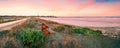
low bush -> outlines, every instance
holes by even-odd
[[[36,26],[38,23],[38,22],[32,19],[29,20],[28,19],[24,25],[25,28],[36,28]]]
[[[7,34],[9,31],[8,30],[4,30],[0,32],[0,38]]]
[[[93,30],[89,28],[77,28],[73,30],[75,31],[73,32],[80,34],[91,36],[101,36],[102,34],[102,32],[98,30]]]
[[[4,48],[18,48],[12,43],[14,42],[9,41],[8,40],[5,44]]]
[[[20,40],[24,45],[25,46],[29,46],[31,48],[35,48],[33,47],[37,48],[35,47],[41,47],[46,43],[47,39],[45,35],[44,35],[42,31],[34,30],[36,29],[32,29],[28,28],[30,29],[26,29],[21,32],[20,33],[19,38],[20,36]]]
[[[52,29],[55,31],[60,32],[64,32],[65,28],[65,26],[59,26],[55,28]]]
[[[14,37],[19,38],[20,32],[22,32],[25,28],[21,26],[17,26],[12,28],[13,30],[12,29],[13,33],[13,36],[16,36]]]

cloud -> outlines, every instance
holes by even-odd
[[[120,0],[96,0],[96,2],[120,2]]]
[[[116,1],[112,1],[112,0],[111,1],[111,2],[114,2],[112,3],[108,3],[107,4],[108,0],[7,0],[9,1],[0,3],[0,12],[1,10],[0,14],[12,14],[21,15],[19,14],[26,15],[35,15],[39,13],[39,15],[54,15],[58,16],[62,15],[60,16],[66,16],[64,15],[69,16],[71,15],[72,16],[78,15],[77,16],[81,15],[79,16],[91,16],[95,15],[93,16],[100,15],[102,16],[107,15],[120,15],[119,13],[120,7],[120,3]],[[100,3],[95,3],[98,2]],[[101,3],[103,4],[98,4]],[[108,1],[110,2],[110,1],[110,0]]]

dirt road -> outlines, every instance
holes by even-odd
[[[8,30],[13,27],[22,23],[23,23],[28,19],[30,18],[25,18],[20,20],[9,22],[0,24],[0,31],[4,30]]]

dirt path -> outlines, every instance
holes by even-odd
[[[25,18],[20,20],[9,22],[0,24],[0,31],[4,30],[8,30],[13,27],[20,24],[25,22],[28,18]]]

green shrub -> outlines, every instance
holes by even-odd
[[[42,33],[44,32],[32,29],[27,29],[23,30],[20,34],[20,38],[22,42],[25,46],[28,46],[32,48],[35,47],[40,47],[44,45],[46,41],[46,36]]]
[[[92,35],[97,36],[101,36],[102,34],[102,32],[100,30],[96,30],[92,32]]]
[[[73,30],[75,31],[73,32],[80,34],[92,36],[98,36],[102,35],[102,32],[98,30],[93,30],[89,28],[77,28]]]

